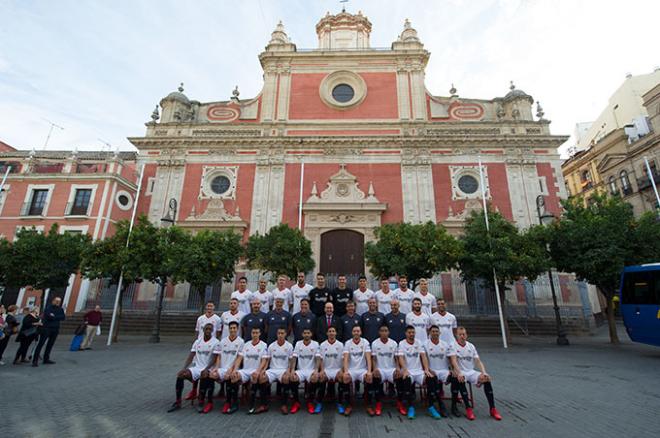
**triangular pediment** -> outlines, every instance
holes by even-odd
[[[606,154],[601,161],[597,164],[597,170],[600,172],[604,171],[611,167],[616,165],[626,160],[628,156],[625,154]]]

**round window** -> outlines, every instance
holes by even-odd
[[[120,205],[125,207],[126,206],[130,203],[130,200],[127,195],[121,194],[117,197],[117,200]]]
[[[338,102],[342,103],[346,103],[350,101],[354,98],[355,93],[353,88],[349,85],[345,84],[339,84],[333,88],[332,93],[333,98]]]
[[[223,175],[221,175],[213,178],[210,185],[212,191],[216,194],[221,195],[225,193],[230,189],[231,184],[230,179]]]
[[[466,194],[472,194],[476,192],[479,188],[479,184],[476,178],[471,175],[464,175],[459,178],[458,182],[458,186],[461,191]]]

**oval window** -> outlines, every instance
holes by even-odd
[[[223,175],[214,177],[210,185],[212,191],[216,194],[221,195],[227,192],[231,185],[230,179]]]
[[[458,182],[458,186],[461,191],[466,194],[473,194],[478,190],[479,186],[477,179],[470,175],[464,175],[459,178]]]
[[[332,95],[335,100],[340,103],[346,103],[351,101],[354,97],[355,93],[352,87],[346,84],[340,84],[335,86],[332,91]]]

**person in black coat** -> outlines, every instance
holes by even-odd
[[[39,310],[36,306],[30,313],[24,316],[20,330],[16,340],[21,343],[16,353],[13,363],[14,365],[29,362],[26,358],[28,350],[33,341],[38,338],[38,329],[42,324],[39,319]]]
[[[341,337],[342,329],[341,324],[339,319],[334,313],[334,307],[332,303],[325,303],[325,314],[317,318],[317,328],[316,333],[317,341],[319,344],[327,340],[327,330],[329,326],[335,327],[337,334],[337,338]]]
[[[37,367],[41,350],[45,344],[46,346],[44,354],[43,364],[55,364],[55,362],[50,360],[50,353],[59,333],[60,322],[66,319],[65,314],[61,306],[61,297],[56,297],[52,300],[51,304],[46,307],[42,317],[43,326],[39,329],[39,340],[33,356],[32,366]]]
[[[4,365],[4,362],[2,362],[2,357],[7,346],[13,334],[17,333],[18,329],[19,323],[16,317],[17,305],[9,305],[8,308],[8,312],[5,317],[5,326],[0,328],[3,332],[4,335],[0,341],[0,365]]]

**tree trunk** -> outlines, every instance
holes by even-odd
[[[507,341],[507,345],[511,339],[511,335],[509,327],[508,318],[508,313],[505,296],[506,296],[505,291],[506,293],[506,287],[505,283],[498,283],[499,289],[500,300],[502,311],[502,318],[504,322],[504,331]]]
[[[119,302],[118,300],[117,318],[115,324],[114,332],[112,334],[112,342],[114,343],[118,342],[118,336],[123,309],[123,296],[126,286],[124,285],[120,291]]]
[[[160,329],[161,325],[162,305],[164,297],[165,289],[167,284],[167,280],[159,281],[159,293],[157,297],[155,319],[154,326],[150,337],[148,342],[155,343],[160,343]]]
[[[607,315],[609,335],[610,339],[610,343],[615,344],[619,344],[620,342],[618,336],[615,317],[615,311],[613,301],[614,293],[610,293],[609,291],[603,290],[603,293],[606,299],[607,303],[606,313]]]
[[[202,286],[204,287],[195,287],[200,297],[200,313],[204,314],[206,305],[205,301],[206,291],[206,286]]]

